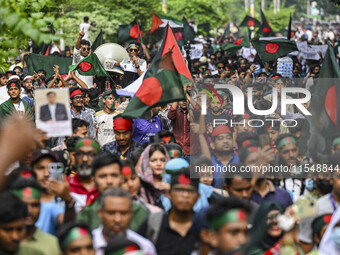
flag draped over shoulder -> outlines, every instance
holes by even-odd
[[[128,41],[131,40],[136,40],[141,41],[142,33],[142,32],[138,23],[137,19],[133,19],[135,20],[133,21],[129,24],[120,25],[118,31],[118,42],[119,44],[123,44]]]
[[[328,42],[328,48],[319,75],[319,77],[315,84],[311,102],[310,111],[312,115],[308,117],[313,127],[311,136],[308,147],[310,155],[315,155],[317,152],[322,153],[329,153],[331,148],[331,142],[332,136],[336,130],[339,130],[340,126],[340,111],[339,107],[340,97],[340,70],[336,60],[336,58],[333,47]]]
[[[58,65],[60,74],[67,74],[69,70],[69,65],[73,64],[72,63],[72,58],[68,58],[51,56],[46,56],[39,54],[30,53],[29,55],[25,56],[25,60],[27,64],[29,74],[32,75],[34,74],[34,71],[38,72],[38,70],[42,69],[46,71],[47,77],[51,76],[54,72],[53,67],[55,66],[53,65]]]
[[[172,28],[175,33],[178,29],[182,30],[183,28],[183,24],[181,21],[171,17],[163,15],[157,14],[153,14],[152,24],[150,32],[150,34],[152,34],[157,30],[166,28],[167,24],[168,25]]]
[[[79,74],[86,76],[102,76],[107,77],[108,75],[107,73],[101,64],[96,54],[92,54],[82,59],[78,64],[72,65],[69,66],[69,69],[72,73],[72,71],[77,70]]]
[[[261,24],[258,20],[254,18],[249,16],[250,15],[246,15],[242,22],[241,22],[239,26],[242,27],[259,27]]]
[[[284,56],[291,52],[296,51],[298,51],[298,49],[295,41],[291,41],[287,39],[279,38],[281,39],[269,40],[260,40],[257,38],[251,41],[259,56],[263,62],[268,62]]]
[[[93,43],[91,47],[92,52],[94,52],[96,49],[98,47],[104,43],[103,35],[103,31],[101,30],[100,30],[99,34],[98,34]]]
[[[185,100],[186,98],[185,93],[183,88],[186,80],[186,84],[191,81],[191,76],[182,56],[179,49],[170,26],[167,26],[164,37],[162,46],[155,57],[150,67],[147,71],[141,85],[127,107],[122,116],[128,118],[141,118],[145,112],[153,107],[163,104],[171,102]]]
[[[264,37],[275,36],[275,34],[272,29],[262,10],[263,9],[260,9],[261,17],[261,25],[258,31],[258,33],[263,35]]]

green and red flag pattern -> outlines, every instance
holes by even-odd
[[[175,34],[177,29],[181,30],[183,29],[183,25],[182,21],[176,19],[168,16],[157,14],[153,14],[152,24],[150,32],[150,34],[153,34],[156,30],[160,29],[164,29],[169,23],[169,26],[174,30]]]
[[[246,15],[242,22],[241,22],[239,26],[242,27],[259,27],[261,24],[258,20],[254,18],[249,16],[250,15]]]
[[[179,50],[177,43],[170,27],[168,26],[163,40],[163,44],[154,59],[150,67],[145,74],[144,79],[140,87],[128,105],[122,116],[126,118],[141,118],[143,114],[153,107],[167,103],[184,100],[186,97],[183,89],[184,85],[183,80],[189,80],[190,82],[191,77],[190,73]],[[181,73],[180,73],[176,70],[181,70]]]
[[[72,73],[72,71],[77,70],[79,74],[86,76],[101,76],[108,77],[107,73],[101,64],[96,54],[92,54],[82,59],[78,64],[72,65],[69,66],[69,69]]]
[[[249,38],[249,36],[244,36],[246,37],[240,38],[234,42],[233,43],[229,43],[225,44],[221,47],[221,49],[230,53],[234,55],[236,54],[238,50],[239,50],[243,47],[250,47]]]
[[[141,41],[142,33],[144,32],[142,32],[138,23],[137,19],[136,19],[129,24],[120,25],[118,31],[118,42],[119,44],[123,44],[128,41],[130,40],[134,40]]]
[[[272,29],[262,10],[263,9],[260,9],[261,17],[261,25],[258,31],[258,34],[260,34],[264,36],[264,37],[275,36],[275,34]]]
[[[289,53],[294,51],[298,51],[298,49],[295,41],[291,41],[287,39],[285,39],[279,38],[281,39],[269,40],[264,40],[254,39],[251,41],[259,56],[263,62],[268,62],[287,55]]]

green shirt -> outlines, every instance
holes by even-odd
[[[9,117],[12,113],[16,111],[16,110],[10,98],[8,100],[1,104],[0,107],[0,119],[3,120],[4,120]],[[28,117],[30,119],[33,121],[34,119],[34,115],[32,111],[31,106],[24,100],[20,99],[20,103],[21,103],[24,105],[25,113]]]
[[[85,207],[78,213],[77,218],[77,222],[81,222],[86,224],[92,229],[98,228],[101,224],[101,222],[98,216],[99,200],[101,199],[97,198],[92,204]],[[130,223],[129,229],[136,232],[144,221],[146,220],[149,214],[149,212],[146,208],[141,205],[134,202],[133,203],[132,205],[133,209],[133,216]]]
[[[44,255],[44,253],[39,250],[35,249],[37,248],[29,247],[23,247],[23,246],[21,243],[18,250],[15,254],[16,255]],[[1,250],[0,251],[0,255],[7,255],[10,254]]]
[[[30,248],[34,248],[42,252],[42,254],[47,255],[60,255],[61,253],[59,246],[58,241],[56,237],[50,234],[42,232],[39,228],[37,228],[33,236],[26,242],[22,242],[21,245],[24,248],[28,247]]]

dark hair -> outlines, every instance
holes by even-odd
[[[289,133],[283,133],[285,134],[280,134],[276,140],[275,143],[276,147],[278,147],[279,142],[284,138],[288,137],[292,137],[296,140],[297,138],[293,135]]]
[[[219,199],[208,209],[207,214],[207,219],[209,223],[215,218],[220,216],[226,212],[232,209],[240,209],[244,210],[248,215],[250,211],[250,207],[241,200],[238,198],[230,197],[228,198],[223,198]]]
[[[154,136],[150,137],[150,141],[153,143],[158,143],[163,140],[162,139],[162,138],[167,136],[171,137],[171,141],[175,141],[175,137],[174,137],[173,133],[167,130],[163,129],[163,130],[158,131]]]
[[[254,134],[256,133],[250,132],[242,132],[237,135],[236,142],[238,146],[238,148],[240,148],[242,147],[242,143],[246,140],[250,140],[254,141],[255,144],[257,144],[259,143],[259,139],[258,135]]]
[[[42,72],[46,77],[47,73],[44,69],[39,69],[37,73],[38,73]]]
[[[99,89],[95,88],[90,88],[89,90],[88,88],[88,93],[90,100],[94,100],[92,99],[99,97],[100,93]]]
[[[123,189],[118,187],[113,187],[115,188],[110,188],[105,191],[104,192],[100,197],[100,208],[102,208],[104,207],[105,199],[108,197],[121,197],[128,198],[130,202],[130,207],[132,207],[132,198],[129,192]]]
[[[84,223],[74,222],[69,222],[60,226],[60,227],[57,233],[58,242],[60,247],[64,247],[63,246],[64,241],[68,234],[73,228],[77,227],[86,229],[91,236],[92,237],[91,229],[85,224]]]
[[[92,176],[94,176],[97,170],[102,167],[113,164],[118,164],[120,169],[122,168],[122,164],[118,157],[112,154],[102,153],[101,153],[97,155],[93,161],[92,166]]]
[[[128,42],[128,46],[131,44],[137,44],[135,45],[139,48],[137,49],[141,49],[141,45],[140,42],[133,40],[132,40]]]
[[[301,131],[305,122],[305,119],[301,119],[302,118],[298,119],[295,119],[297,123],[298,124],[294,127],[288,127],[289,132],[293,134],[298,133],[296,132]]]
[[[9,223],[17,220],[24,219],[28,214],[28,212],[27,205],[23,202],[16,196],[9,191],[6,191],[0,194],[0,223]]]
[[[144,150],[144,148],[142,147],[138,147],[134,149],[130,154],[130,160],[134,163],[132,164],[136,165],[140,157]]]
[[[83,18],[84,22],[88,22],[89,21],[89,17],[87,16],[86,16]]]
[[[47,97],[52,94],[57,95],[56,92],[52,91],[48,92],[46,95]]]
[[[2,77],[6,77],[7,79],[7,74],[5,73],[0,73],[0,79]]]
[[[18,167],[12,171],[9,178],[8,185],[7,189],[21,189],[27,187],[33,187],[39,190],[42,190],[42,188],[38,181],[36,179],[36,175],[34,171],[31,168],[27,167]],[[23,175],[28,177],[22,177]]]
[[[90,42],[88,40],[82,39],[80,43],[82,45],[86,45],[90,47]]]
[[[170,144],[165,144],[165,146],[168,152],[172,150],[179,150],[182,154],[182,149],[180,145],[176,143],[168,143]]]
[[[225,181],[224,183],[229,187],[231,185],[234,178],[241,178],[250,182],[253,179],[249,178],[242,178],[244,177],[240,174],[241,170],[241,166],[242,167],[245,165],[241,163],[235,163],[237,164],[233,164],[230,166],[235,167],[236,170],[235,173],[228,173],[228,175],[226,179],[225,177]]]
[[[87,128],[89,125],[90,124],[86,121],[78,118],[73,118],[72,121],[72,132],[76,132],[76,130],[80,127],[86,126]]]
[[[155,143],[151,145],[149,152],[149,158],[151,157],[154,152],[159,151],[165,155],[166,155],[166,153],[164,147],[159,144]]]
[[[66,141],[67,152],[68,151],[74,151],[74,148],[77,142],[82,139],[81,137],[77,136],[73,136],[69,137]]]

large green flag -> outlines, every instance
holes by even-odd
[[[177,53],[179,50],[173,34],[171,28],[168,26],[164,37],[162,46],[155,57],[150,67],[145,74],[144,78],[141,85],[123,113],[122,116],[128,118],[142,118],[147,111],[153,107],[176,101],[186,100],[185,92],[183,88],[184,86],[182,75],[176,70],[182,64],[180,60],[175,60],[178,58]],[[173,48],[168,48],[167,45],[170,45],[170,40]],[[176,61],[177,61],[179,66],[177,66]],[[186,70],[180,70],[183,72]]]
[[[99,33],[95,39],[91,47],[92,52],[94,52],[96,49],[98,47],[104,43],[103,37],[103,33],[102,28]]]
[[[29,74],[32,75],[36,72],[41,69],[45,70],[47,75],[45,76],[49,77],[54,73],[53,69],[54,65],[58,65],[60,74],[67,74],[69,70],[69,65],[73,64],[72,63],[72,58],[59,57],[51,56],[46,56],[39,54],[30,53],[30,54],[25,56],[25,60],[27,64]]]
[[[140,27],[136,18],[130,24],[120,25],[118,31],[118,43],[121,44],[121,45],[130,40],[136,40],[141,41],[141,33]]]
[[[261,25],[258,31],[258,33],[263,35],[265,37],[275,36],[275,34],[270,26],[268,21],[265,16],[262,10],[263,9],[260,9],[261,17]]]
[[[298,49],[295,41],[291,41],[287,39],[279,38],[281,39],[269,40],[260,40],[257,38],[251,41],[259,56],[263,62],[268,62],[287,55],[289,53],[294,51],[298,51]]]
[[[239,50],[243,47],[250,47],[249,38],[249,36],[245,36],[245,37],[239,39],[232,43],[228,43],[223,45],[221,48],[222,50],[226,51],[231,54],[234,55],[236,54],[238,50]]]
[[[246,15],[242,22],[241,22],[239,26],[242,27],[259,27],[261,24],[258,20],[254,18],[247,15]]]
[[[326,153],[330,153],[332,138],[333,133],[340,128],[340,75],[340,71],[333,48],[328,42],[328,48],[319,75],[319,77],[316,82],[312,96],[310,111],[312,115],[308,117],[313,127],[311,130],[311,136],[308,147],[309,147],[309,152],[311,156],[315,156],[317,152],[322,154]]]
[[[189,24],[185,18],[183,17],[182,21],[183,23],[183,39],[184,43],[195,38],[195,33],[193,29]]]
[[[72,73],[72,71],[77,70],[79,74],[86,76],[101,76],[108,77],[107,73],[101,64],[96,54],[92,54],[82,59],[78,64],[72,65],[69,66],[69,69]]]

